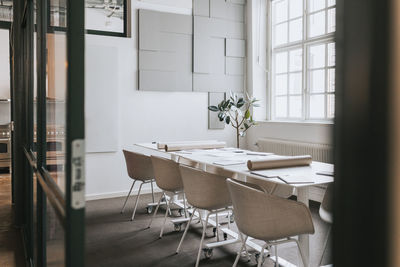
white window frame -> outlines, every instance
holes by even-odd
[[[325,8],[313,12],[307,13],[309,0],[303,0],[303,13],[302,17],[303,29],[303,40],[288,43],[274,47],[272,43],[273,39],[272,6],[272,2],[280,0],[267,0],[267,27],[268,31],[267,38],[267,55],[268,65],[267,102],[268,102],[267,117],[269,121],[305,122],[309,122],[313,123],[317,122],[326,123],[332,123],[334,118],[327,118],[328,102],[328,95],[334,95],[334,92],[327,92],[328,84],[328,70],[333,68],[336,69],[336,63],[333,67],[328,66],[328,43],[335,43],[335,31],[320,36],[307,38],[310,29],[309,16],[322,11],[325,11],[325,32],[328,32],[328,10],[334,8],[336,9],[336,4],[328,7],[328,0],[326,0]],[[287,113],[288,117],[275,117],[275,100],[276,99],[274,87],[275,77],[274,61],[275,59],[274,54],[281,52],[288,52],[288,67],[287,74],[291,73],[289,70],[289,52],[297,48],[302,48],[303,53],[302,78],[302,116],[297,118],[289,118],[289,96],[295,95],[289,93],[289,75],[287,80],[288,86],[287,103]],[[309,72],[308,67],[309,47],[317,44],[326,44],[325,53],[325,59],[326,65],[320,69],[325,69],[325,91],[322,93],[311,93],[309,85]],[[315,94],[324,95],[325,107],[324,114],[324,118],[319,119],[310,118],[309,114],[310,102],[310,96]],[[282,23],[287,23],[300,17],[290,19],[288,13],[288,20]],[[289,27],[288,29],[288,41],[289,39]],[[289,5],[290,0],[287,0]]]

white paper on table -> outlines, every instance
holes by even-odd
[[[297,184],[314,183],[314,179],[310,176],[300,175],[281,175],[277,177],[288,184]]]
[[[276,178],[281,175],[282,175],[282,173],[278,171],[274,170],[260,170],[256,171],[252,171],[249,173],[261,176],[268,178]]]
[[[235,165],[244,164],[247,162],[243,160],[221,160],[219,161],[213,162],[213,164],[223,166]]]

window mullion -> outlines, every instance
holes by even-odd
[[[308,84],[307,77],[308,55],[307,47],[306,46],[306,42],[308,34],[308,19],[307,15],[308,5],[308,0],[303,0],[303,46],[302,44],[303,50],[303,71],[302,75],[303,79],[303,85],[302,100],[303,106],[302,113],[303,111],[302,117],[305,121],[308,117],[308,99],[307,90]]]
[[[325,88],[324,93],[325,91],[325,98],[324,96],[325,102],[325,120],[328,116],[328,111],[327,113],[328,107],[327,93],[328,89],[328,43],[326,43],[325,46],[325,71],[324,69],[325,75]]]

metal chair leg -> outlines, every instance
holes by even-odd
[[[183,198],[184,210],[184,215],[186,219],[187,217],[187,213],[186,198],[184,192],[183,194]]]
[[[162,238],[163,233],[165,224],[166,223],[166,219],[168,214],[168,211],[170,211],[170,206],[172,198],[172,197],[166,202],[167,204],[167,208],[165,213],[164,220],[160,233],[159,237]]]
[[[134,180],[131,187],[129,192],[126,198],[123,206],[120,213],[122,214],[123,213],[128,199],[135,184],[136,180]]]
[[[231,213],[232,212],[228,211],[228,229],[231,229],[231,221],[230,223],[231,219]]]
[[[246,235],[246,237],[244,240],[241,233],[239,233],[240,239],[241,237],[242,245],[238,253],[234,263],[232,267],[236,267],[241,255],[242,251],[245,250],[247,254],[246,243],[248,237]]]
[[[258,262],[257,267],[261,267],[262,265],[264,255],[264,251],[268,245],[267,243],[263,245],[261,251],[260,250],[260,255],[258,259]]]
[[[306,260],[303,254],[299,243],[297,239],[293,239],[293,240],[297,245],[299,251],[303,266],[307,266],[306,264]]]
[[[275,245],[275,260],[276,258],[275,266],[278,267],[279,267],[279,262],[278,251],[278,247],[279,246]]]
[[[195,267],[198,267],[199,265],[200,257],[201,253],[204,240],[205,236],[206,229],[207,227],[208,221],[210,214],[209,212],[206,217],[206,220],[204,224],[203,225],[203,230],[201,239],[198,253]]]
[[[327,232],[326,240],[325,240],[323,248],[322,253],[318,267],[319,266],[323,265],[322,264],[323,259],[325,252],[329,239],[331,230],[331,225],[328,229],[328,234]]]
[[[155,217],[158,211],[160,204],[162,197],[163,199],[164,192],[163,192],[160,197],[155,210],[153,215],[149,223],[148,228],[150,228],[153,220]]]
[[[154,195],[153,183],[154,181],[153,180],[149,183],[151,184],[152,198],[152,199],[153,204],[155,200]]]
[[[140,196],[141,190],[143,183],[144,182],[142,182],[139,188],[138,195],[137,195],[134,209],[131,219],[132,222],[134,219],[134,218],[136,211],[138,203]]]
[[[217,242],[221,241],[219,239],[219,223],[218,212],[215,213],[216,217],[216,232]]]
[[[188,222],[185,228],[185,230],[179,244],[177,249],[176,252],[177,253],[179,253],[181,246],[185,237],[190,226],[190,224],[197,209],[195,208],[192,213]]]

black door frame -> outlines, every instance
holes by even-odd
[[[336,82],[335,153],[334,217],[333,232],[333,252],[334,266],[388,266],[389,245],[389,205],[389,179],[390,150],[389,135],[391,126],[389,122],[390,84],[390,65],[391,61],[390,48],[391,40],[390,31],[391,11],[390,6],[393,0],[337,0],[337,16],[336,49],[337,67]]]
[[[84,203],[85,186],[84,165],[85,152],[84,145],[84,0],[66,0],[68,25],[66,30],[67,63],[66,122],[65,189],[61,190],[55,182],[47,168],[46,162],[47,152],[46,92],[47,34],[49,29],[47,19],[49,15],[48,4],[50,0],[36,0],[37,8],[37,108],[37,136],[36,153],[33,146],[34,130],[33,104],[34,58],[33,42],[34,24],[33,20],[34,14],[33,0],[14,1],[13,9],[14,19],[12,27],[12,35],[13,49],[12,53],[13,73],[12,94],[13,98],[12,113],[14,122],[13,155],[13,175],[15,182],[15,225],[21,226],[28,264],[32,266],[46,266],[46,229],[47,199],[51,205],[60,223],[64,227],[65,266],[84,266],[84,218],[85,214]],[[37,188],[36,202],[37,208],[37,223],[35,228],[33,217],[33,172],[36,176]]]

